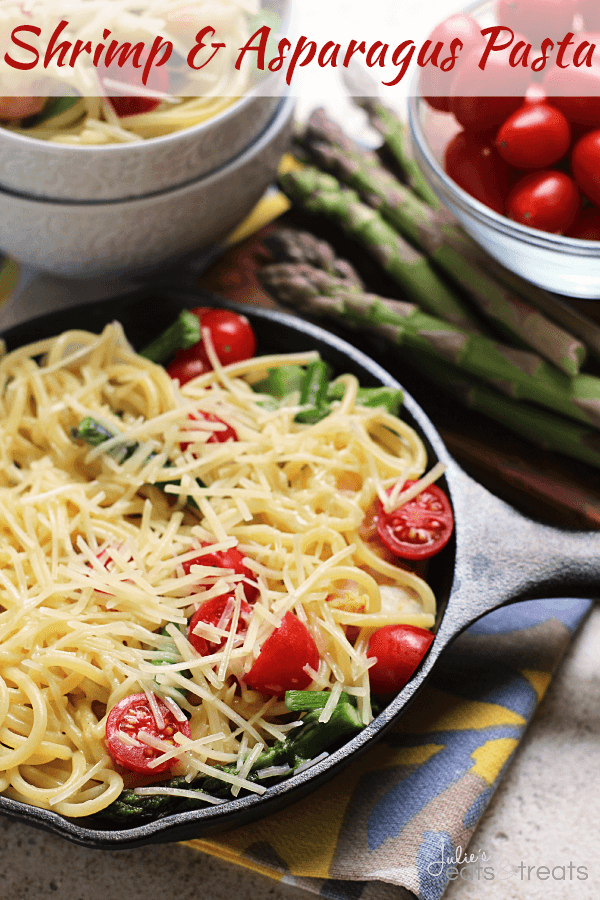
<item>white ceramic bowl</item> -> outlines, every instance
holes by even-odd
[[[281,101],[275,116],[260,136],[238,156],[216,171],[182,187],[148,197],[124,201],[92,203],[63,203],[36,199],[0,191],[0,250],[28,266],[60,276],[82,278],[123,274],[158,267],[167,260],[194,250],[204,248],[226,236],[252,209],[276,175],[279,162],[289,143],[293,124],[295,101],[289,98]]]
[[[412,96],[409,101],[409,123],[415,157],[425,177],[439,198],[450,210],[475,241],[493,257],[509,269],[532,282],[550,291],[569,296],[600,300],[600,242],[579,240],[549,233],[523,226],[493,211],[460,188],[443,170],[444,151],[450,140],[460,129],[453,116],[433,110],[421,97]],[[466,11],[480,20],[490,15],[494,4],[487,2],[468,7]]]
[[[118,200],[144,196],[184,185],[214,171],[236,156],[262,132],[273,115],[280,101],[279,97],[265,97],[248,94],[234,102],[218,115],[190,128],[160,137],[130,143],[93,146],[71,146],[30,138],[0,127],[0,188],[33,197],[72,201],[93,201]]]

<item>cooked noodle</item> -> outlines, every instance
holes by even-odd
[[[360,529],[367,510],[394,483],[420,477],[427,466],[424,447],[412,428],[381,409],[356,407],[356,378],[344,375],[345,397],[316,425],[295,425],[296,405],[269,410],[251,386],[277,365],[309,362],[316,354],[259,358],[212,372],[179,389],[164,370],[132,352],[118,324],[111,324],[99,336],[76,331],[14,351],[0,362],[0,526],[2,533],[0,580],[0,788],[13,798],[69,816],[85,816],[100,811],[117,798],[125,785],[104,743],[107,712],[124,697],[144,691],[190,718],[191,740],[161,748],[191,780],[196,774],[219,774],[214,766],[238,761],[238,775],[218,775],[237,791],[243,787],[261,793],[265,786],[246,780],[252,760],[265,745],[282,738],[295,726],[284,704],[238,684],[287,610],[306,623],[321,653],[312,689],[354,694],[365,724],[371,720],[366,644],[372,629],[387,621],[432,627],[436,601],[422,578],[384,560]],[[202,658],[188,642],[185,626],[199,603],[227,592],[235,594],[233,622],[223,649]],[[241,576],[210,566],[194,566],[187,576],[182,566],[209,543],[212,551],[238,546],[261,589],[245,634],[235,634],[243,591]],[[93,449],[72,440],[72,428],[91,415],[119,436]],[[236,429],[238,442],[205,443],[218,423],[189,419],[197,409],[216,415]],[[130,458],[120,463],[113,450],[124,442],[139,446]],[[350,644],[344,626],[363,616],[359,639]],[[165,496],[151,483],[172,480]],[[184,508],[186,495],[193,497],[199,511]]]

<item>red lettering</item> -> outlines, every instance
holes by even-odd
[[[209,64],[222,47],[227,46],[223,43],[213,42],[209,45],[213,48],[213,52],[209,59],[199,65],[195,65],[195,60],[198,53],[208,45],[204,43],[204,39],[209,33],[212,38],[215,34],[215,29],[210,26],[206,26],[202,30],[198,32],[195,39],[196,43],[188,55],[187,62],[190,67],[195,70],[200,70]],[[238,63],[235,68],[239,68]]]
[[[23,32],[34,34],[39,37],[41,33],[41,29],[37,26],[25,25],[15,27],[11,34],[11,39],[14,44],[22,49],[29,51],[34,54],[35,58],[32,62],[25,63],[15,60],[6,53],[4,57],[7,64],[14,68],[22,70],[28,70],[34,68],[37,64],[39,60],[39,53],[35,47],[20,40],[17,35]]]
[[[491,52],[506,49],[510,46],[514,38],[514,32],[509,28],[502,26],[494,26],[481,30],[482,37],[489,35],[489,39],[483,52],[478,65],[480,69],[485,70],[485,66]],[[510,38],[503,43],[496,43],[502,31],[510,33]]]
[[[246,53],[252,51],[257,52],[257,68],[264,72],[265,64],[265,57],[268,43],[271,31],[271,27],[263,26],[255,32],[241,49],[235,64],[236,70],[240,69]],[[206,29],[197,36],[197,40],[201,40],[206,30]],[[253,44],[252,42],[259,37],[259,44]]]
[[[46,69],[57,53],[58,55],[57,65],[62,68],[65,64],[65,58],[72,45],[70,42],[65,41],[56,46],[57,40],[68,25],[67,20],[62,20],[53,33],[47,48],[43,64]]]

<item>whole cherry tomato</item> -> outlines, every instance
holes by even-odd
[[[198,317],[201,328],[208,328],[217,357],[222,366],[252,358],[256,351],[256,338],[247,317],[228,310],[201,307],[190,310]],[[168,374],[173,378],[178,378],[181,386],[199,375],[204,374],[212,369],[204,344],[200,341],[190,348],[177,351],[174,361],[167,367]]]
[[[557,170],[546,170],[528,174],[517,182],[511,191],[507,203],[507,213],[509,217],[520,224],[544,231],[555,233],[564,233],[574,224],[581,206],[581,199],[576,183],[566,174]]]
[[[103,86],[106,79],[126,85],[131,85],[132,91],[142,86],[152,91],[165,94],[169,92],[170,78],[166,66],[158,67],[153,65],[148,76],[147,83],[143,86],[143,78],[144,68],[149,55],[146,50],[140,57],[140,67],[135,66],[133,55],[121,67],[118,58],[113,60],[109,66],[104,66],[100,75]],[[125,117],[150,112],[158,107],[161,103],[160,99],[148,97],[118,95],[107,97],[119,117]],[[108,94],[112,88],[109,83],[105,88]]]
[[[566,232],[566,236],[583,240],[600,241],[600,209],[594,206],[590,206],[581,210],[580,214],[571,228]]]
[[[188,416],[191,421],[197,421],[202,420],[221,425],[225,427],[219,430],[212,431],[206,443],[208,444],[215,443],[225,443],[229,441],[237,442],[238,438],[237,434],[234,429],[220,418],[214,414],[198,410],[197,412]],[[182,442],[180,445],[182,451],[187,450],[191,442]],[[196,429],[197,433],[204,434],[207,432]],[[193,434],[194,429],[190,428],[190,433]]]
[[[187,349],[178,350],[173,361],[166,367],[166,371],[172,379],[178,379],[181,386],[195,378],[212,370],[212,366],[204,348],[201,343]]]
[[[460,60],[472,49],[479,46],[483,47],[484,43],[480,30],[480,26],[472,16],[460,13],[451,16],[438,25],[429,36],[431,43],[429,54],[434,53],[438,42],[442,42],[444,46],[439,55],[438,67],[428,62],[422,69],[420,75],[420,92],[432,107],[438,110],[449,112],[449,92],[454,70],[443,72],[440,67],[439,63],[451,56],[451,45],[454,39],[459,39],[463,45],[458,52],[456,66],[460,64]]]
[[[444,163],[445,170],[458,186],[496,212],[503,215],[509,190],[511,172],[507,164],[490,141],[479,136],[460,132],[452,140],[446,149]]]
[[[218,627],[228,632],[231,630],[232,614],[226,615],[226,609],[229,603],[233,608],[234,594],[224,594],[212,598],[201,604],[192,617],[188,626],[188,640],[201,656],[208,656],[222,650],[228,638],[216,636],[212,639],[199,634],[194,633],[197,626],[202,623]],[[246,602],[242,601],[237,625],[236,634],[245,634],[249,617],[251,613],[251,608]]]
[[[578,140],[573,149],[571,157],[571,165],[574,178],[584,194],[596,204],[600,204],[600,129],[586,133]]]
[[[311,684],[312,678],[304,669],[308,666],[317,671],[319,664],[319,654],[315,642],[304,624],[289,611],[279,627],[265,641],[257,658],[244,680],[249,687],[264,694],[281,697],[287,690],[304,690]]]
[[[190,574],[192,566],[197,565],[210,566],[219,568],[230,569],[244,577],[244,591],[247,602],[252,603],[256,600],[259,590],[255,583],[255,576],[244,563],[244,555],[235,547],[230,549],[206,553],[182,563],[183,568],[186,575]]]
[[[384,695],[396,693],[405,686],[426,654],[434,638],[431,632],[414,626],[397,624],[385,626],[374,633],[370,639],[367,654],[368,658],[376,658],[376,664],[369,669],[369,678],[372,691],[377,694]]]
[[[548,102],[560,110],[571,123],[586,127],[600,127],[600,67],[597,65],[591,68],[584,65],[577,69],[570,62],[567,68],[560,68],[555,65],[544,75],[543,86],[548,98]],[[600,46],[600,36],[596,35],[595,40]],[[594,40],[593,35],[588,35],[585,39]]]
[[[379,500],[376,515],[377,532],[384,545],[394,554],[402,559],[413,560],[428,559],[442,550],[448,542],[452,533],[454,524],[452,509],[446,494],[436,485],[430,485],[414,498],[388,513]],[[405,489],[410,487],[415,481],[410,481],[405,484]]]
[[[575,11],[575,0],[498,0],[496,10],[498,23],[523,34],[536,46],[540,47],[544,38],[549,38],[556,42],[560,40],[571,30]]]
[[[571,130],[568,120],[559,110],[544,102],[535,102],[527,101],[505,121],[499,130],[495,142],[499,153],[505,161],[516,168],[525,169],[547,168],[562,158],[568,151],[571,141]]]
[[[483,70],[479,67],[482,54],[480,49],[471,50],[464,60],[458,65],[450,89],[449,108],[463,128],[473,132],[482,133],[494,132],[522,103],[530,80],[530,70],[520,65],[510,66],[510,51],[524,39],[517,33],[508,49],[493,51],[488,57]]]
[[[186,721],[178,721],[171,710],[156,696],[156,702],[164,723],[162,727],[158,725],[145,692],[126,697],[113,707],[107,718],[106,727],[106,741],[109,752],[117,764],[131,771],[143,774],[160,774],[168,771],[176,765],[177,760],[174,758],[156,766],[149,765],[164,752],[142,741],[144,733],[169,745],[178,746],[173,737],[178,733],[191,738],[190,724]]]

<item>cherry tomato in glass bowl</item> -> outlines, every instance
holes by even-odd
[[[432,633],[424,629],[409,625],[396,624],[385,626],[374,633],[370,639],[367,654],[368,658],[376,658],[377,662],[368,670],[371,689],[375,694],[384,695],[395,694],[407,684],[429,649],[434,638]]]
[[[581,207],[581,199],[579,191],[573,179],[563,172],[556,170],[547,170],[528,174],[518,181],[512,189],[507,201],[507,215],[516,222],[532,228],[552,233],[563,234],[574,224]]]
[[[505,49],[495,51],[487,58],[483,71],[479,66],[482,56],[480,49],[471,50],[457,68],[450,89],[449,109],[464,129],[477,133],[486,134],[495,133],[498,128],[522,103],[530,80],[530,70],[522,66],[510,66],[509,48]],[[523,39],[518,33],[514,38],[511,47],[517,46]]]
[[[571,166],[573,175],[582,192],[594,203],[600,204],[600,129],[586,133],[578,140],[573,149],[571,156]]]
[[[254,603],[259,593],[258,588],[255,583],[255,576],[244,563],[244,556],[236,547],[225,550],[205,553],[182,563],[183,568],[186,575],[190,574],[192,566],[197,565],[210,566],[232,570],[246,579],[243,584],[247,603]]]
[[[541,46],[543,39],[549,38],[556,42],[564,37],[572,28],[575,11],[575,0],[499,0],[496,9],[498,23],[524,35],[537,47]]]
[[[402,559],[413,560],[421,560],[428,559],[442,550],[450,539],[454,525],[452,509],[447,496],[437,485],[430,485],[422,490],[416,497],[406,502],[399,508],[386,512],[380,500],[378,503],[376,517],[377,532],[384,545],[394,554]],[[411,487],[415,482],[410,480],[404,485],[404,489]]]
[[[191,735],[189,722],[176,719],[172,711],[156,696],[156,702],[163,724],[158,724],[145,692],[126,697],[113,707],[107,718],[106,727],[106,741],[109,752],[115,762],[127,770],[143,774],[160,774],[168,771],[176,765],[177,759],[172,759],[155,766],[150,765],[163,751],[144,742],[143,738],[146,734],[151,738],[158,739],[168,745],[177,746],[174,736],[178,733],[190,739]]]
[[[503,214],[510,186],[511,171],[507,163],[501,157],[491,141],[485,138],[462,131],[454,137],[446,148],[444,162],[445,171],[458,186],[475,198],[499,214]]]
[[[222,443],[229,441],[237,442],[238,438],[237,434],[233,428],[216,415],[211,413],[198,410],[200,411],[189,415],[188,418],[192,421],[198,421],[203,420],[212,423],[217,423],[224,427],[218,430],[212,431],[206,442],[207,444]],[[182,442],[180,445],[182,451],[187,450],[191,442]],[[199,431],[199,434],[206,434],[206,431]],[[189,430],[193,434],[194,428]]]
[[[460,40],[463,46],[459,51],[459,58],[478,46],[484,47],[484,41],[481,35],[479,24],[473,17],[462,13],[458,13],[449,17],[437,26],[429,36],[428,40],[431,41],[430,54],[435,54],[437,45],[440,41],[444,45],[437,57],[437,67],[430,61],[420,72],[420,91],[430,105],[437,110],[449,112],[449,94],[450,86],[453,76],[452,71],[442,71],[442,63],[452,55],[451,47],[454,40]]]
[[[583,24],[586,31],[600,31],[600,6],[596,0],[577,0],[577,10],[583,19]]]
[[[571,228],[566,232],[566,236],[583,240],[600,241],[600,209],[594,206],[590,206],[581,210],[580,214]]]
[[[218,652],[225,646],[227,638],[223,636],[217,636],[213,639],[194,632],[197,626],[203,623],[211,625],[229,632],[231,628],[234,603],[234,594],[225,594],[212,598],[201,604],[192,617],[188,626],[188,640],[201,656],[208,656]],[[242,601],[236,630],[236,634],[245,634],[249,617],[251,613],[251,608],[246,602]]]
[[[288,690],[304,690],[311,684],[312,678],[305,670],[306,665],[315,670],[319,668],[319,653],[313,638],[304,624],[292,613],[288,611],[279,627],[265,641],[257,658],[244,680],[248,687],[266,695],[281,696]]]
[[[543,87],[548,97],[548,102],[560,110],[572,124],[591,128],[600,126],[600,67],[596,65],[590,68],[585,65],[575,69],[571,64],[566,68],[561,68],[555,65],[546,72],[543,79]],[[600,35],[586,35],[585,38],[600,44]],[[579,35],[578,40],[582,39],[585,35]]]
[[[559,110],[547,103],[527,101],[502,124],[498,132],[495,143],[499,153],[508,164],[520,169],[545,169],[559,161],[568,152],[571,142],[571,128],[567,119]]]

